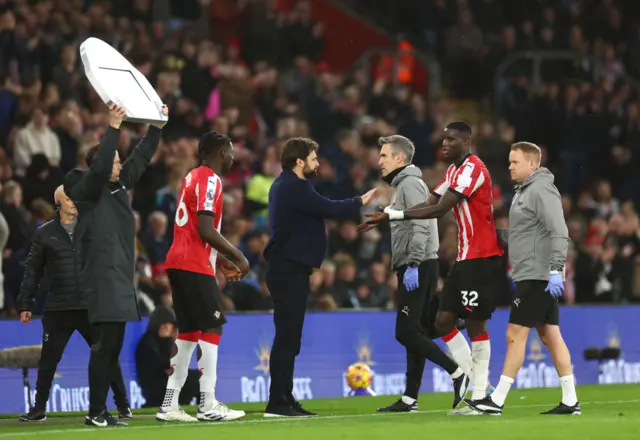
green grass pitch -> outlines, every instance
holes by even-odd
[[[319,417],[303,419],[264,419],[261,414],[265,404],[235,404],[229,406],[247,411],[247,416],[240,421],[181,424],[156,422],[154,418],[155,409],[134,410],[135,419],[130,421],[128,427],[92,428],[83,426],[84,414],[74,413],[49,414],[47,421],[36,423],[20,423],[15,416],[0,415],[0,440],[26,438],[73,440],[88,438],[104,440],[137,439],[168,440],[192,438],[197,435],[228,440],[258,439],[262,440],[315,439],[323,440],[344,439],[354,440],[393,439],[438,439],[465,438],[506,440],[527,439],[564,440],[617,439],[640,439],[640,385],[608,385],[604,386],[582,386],[577,389],[582,408],[582,416],[542,416],[538,413],[556,405],[560,399],[560,388],[523,390],[513,389],[508,398],[505,412],[502,417],[480,416],[447,416],[453,397],[448,393],[421,394],[419,401],[419,412],[406,414],[376,414],[375,409],[393,402],[396,396],[358,397],[304,401],[305,408],[319,413]],[[191,414],[195,414],[195,408],[186,408]]]

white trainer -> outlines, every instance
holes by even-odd
[[[161,407],[156,414],[156,420],[164,422],[197,422],[198,419],[188,414],[180,407],[176,409],[172,408],[163,408]]]
[[[199,409],[197,416],[197,420],[204,422],[221,421],[228,421],[240,419],[246,415],[244,411],[231,409],[221,402],[216,402],[212,409],[204,411]]]
[[[482,415],[482,413],[468,406],[465,406],[462,408],[450,411],[446,414],[455,416],[457,415],[464,416],[469,416]]]

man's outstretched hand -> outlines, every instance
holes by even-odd
[[[357,231],[361,233],[366,232],[376,227],[380,224],[384,222],[388,221],[389,217],[388,214],[379,212],[381,213],[366,213],[365,215],[369,220],[357,226]]]

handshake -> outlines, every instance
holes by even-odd
[[[366,213],[363,215],[369,219],[367,221],[357,226],[357,231],[361,233],[366,232],[375,228],[381,223],[389,220],[389,216],[386,211],[391,208],[387,208],[379,206],[378,209],[379,212],[373,213]],[[371,200],[373,196],[377,189],[372,189],[366,193],[361,197],[363,205],[367,205]]]

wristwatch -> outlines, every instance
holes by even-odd
[[[408,262],[408,267],[415,268],[416,268],[420,265],[418,263],[414,262],[410,262],[409,264]]]

